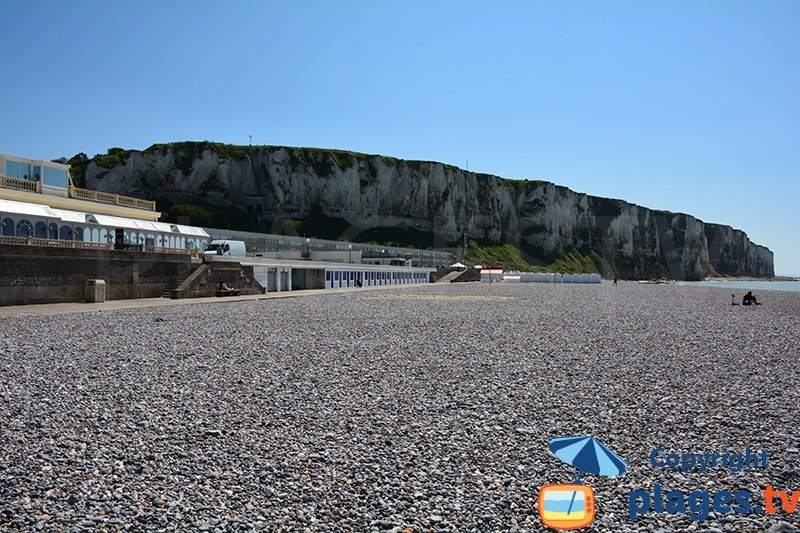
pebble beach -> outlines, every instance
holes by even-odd
[[[540,486],[569,482],[576,470],[547,451],[550,437],[591,434],[623,458],[629,468],[618,478],[587,475],[582,480],[596,492],[596,520],[586,531],[791,531],[800,524],[800,507],[793,513],[710,514],[702,522],[685,513],[644,513],[631,520],[628,494],[660,484],[667,490],[748,490],[758,495],[768,483],[780,490],[800,491],[800,292],[758,292],[760,307],[731,306],[730,292],[714,288],[605,282],[601,285],[453,284],[289,298],[39,316],[1,317],[0,362],[0,531],[546,531],[537,511]],[[743,451],[748,447],[768,452],[769,468],[691,472],[652,466],[648,457],[655,447],[678,453]]]

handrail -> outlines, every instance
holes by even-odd
[[[74,187],[70,184],[68,191],[70,197],[137,208],[151,211],[155,211],[156,207],[155,201],[142,199],[104,192]],[[42,185],[41,181],[35,181],[13,178],[0,175],[0,188],[4,188],[38,193],[42,194]]]
[[[75,187],[70,185],[69,190],[70,197],[77,198],[86,199],[99,202],[108,203],[155,211],[155,201],[136,198],[110,193],[97,191]]]
[[[113,243],[103,243],[79,241],[29,237],[23,236],[0,236],[0,244],[38,246],[60,248],[78,248],[83,249],[114,250]],[[190,250],[184,249],[160,247],[155,247],[155,253],[191,253]]]
[[[0,175],[0,187],[11,189],[41,193],[41,182],[8,177]]]
[[[191,251],[186,249],[175,248],[161,247],[155,247],[155,251],[161,253],[191,253]]]

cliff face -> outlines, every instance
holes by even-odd
[[[120,151],[112,156],[99,156],[85,164],[84,184],[91,189],[156,199],[170,203],[207,204],[242,209],[252,229],[275,230],[268,224],[284,219],[301,220],[316,216],[342,222],[342,233],[349,238],[365,238],[378,228],[404,231],[438,247],[462,242],[463,236],[485,243],[510,243],[518,246],[529,262],[548,263],[575,250],[585,255],[596,252],[607,262],[606,274],[630,278],[665,276],[678,279],[698,279],[708,275],[773,276],[773,254],[769,249],[751,243],[744,232],[716,224],[707,224],[689,215],[655,211],[622,201],[585,195],[548,182],[510,181],[433,162],[408,161],[329,150],[276,147],[234,147],[209,143],[180,143],[154,146],[144,151]]]

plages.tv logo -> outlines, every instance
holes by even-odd
[[[569,530],[587,527],[595,520],[595,501],[593,488],[581,483],[582,473],[589,473],[612,477],[622,474],[626,470],[627,466],[624,460],[592,436],[580,436],[578,437],[557,437],[550,440],[549,449],[557,458],[578,469],[570,484],[554,484],[543,486],[539,490],[538,511],[544,525],[557,530]]]

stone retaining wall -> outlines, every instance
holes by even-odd
[[[84,286],[88,279],[103,279],[106,283],[106,299],[110,300],[159,297],[167,288],[172,278],[185,275],[189,270],[191,262],[189,254],[152,253],[132,251],[76,249],[20,245],[0,245],[0,305],[14,305],[48,303],[79,302],[84,300]]]

